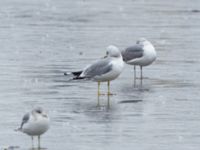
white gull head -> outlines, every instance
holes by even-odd
[[[137,44],[143,45],[143,46],[151,44],[152,45],[148,40],[142,37],[143,38],[139,38],[136,43]]]
[[[121,53],[119,49],[117,47],[113,45],[109,45],[107,48],[107,53],[106,51],[107,56],[112,57],[117,57],[117,58],[121,57]]]

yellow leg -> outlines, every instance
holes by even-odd
[[[108,88],[108,95],[111,95],[110,88],[110,82],[109,80],[107,84]]]
[[[100,105],[100,97],[101,96],[97,95],[97,107],[101,106]]]
[[[109,95],[113,96],[111,95],[117,95],[110,92],[110,81],[107,82],[108,87],[108,91],[107,95],[111,96]]]
[[[110,106],[110,95],[107,95],[107,107],[109,110]]]

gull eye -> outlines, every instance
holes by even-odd
[[[36,110],[37,113],[41,114],[42,113],[41,110]]]
[[[106,55],[109,55],[109,52],[107,50]]]

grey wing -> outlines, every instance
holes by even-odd
[[[127,48],[123,51],[122,52],[122,56],[124,61],[129,61],[133,59],[142,57],[143,55],[144,49],[143,51],[143,46],[138,44],[139,45],[135,45]]]
[[[104,59],[100,60],[86,68],[86,70],[84,70],[84,76],[87,78],[91,78],[95,76],[99,76],[104,74],[107,73],[112,70],[112,64],[110,63],[110,59]]]
[[[20,127],[22,130],[23,125],[28,122],[29,118],[30,118],[30,114],[28,113],[26,114],[25,114],[22,120],[22,122]]]

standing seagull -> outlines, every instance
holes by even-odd
[[[75,72],[69,73],[75,75],[74,80],[79,79],[90,79],[94,81],[98,82],[98,96],[101,95],[100,92],[100,82],[107,82],[108,90],[107,94],[110,95],[112,95],[110,91],[110,81],[115,79],[121,74],[124,64],[121,54],[121,53],[117,47],[112,45],[111,45],[107,47],[107,51],[106,54],[107,54],[104,58],[99,60],[83,69],[82,71]],[[66,76],[68,73],[65,73]]]
[[[40,148],[40,136],[44,133],[49,129],[49,118],[48,116],[41,107],[37,107],[30,112],[25,114],[22,120],[22,122],[20,128],[17,129],[17,131],[20,131],[29,135],[32,139],[32,147],[33,145],[33,138],[34,136],[38,136],[38,148]]]
[[[134,82],[136,79],[136,67],[137,65],[140,66],[141,72],[141,77],[140,75],[141,83],[143,78],[142,72],[142,68],[143,66],[147,66],[154,62],[156,59],[156,52],[154,46],[151,44],[152,43],[144,38],[140,38],[136,43],[135,45],[127,48],[123,51],[122,52],[123,59],[127,64],[134,65]]]

